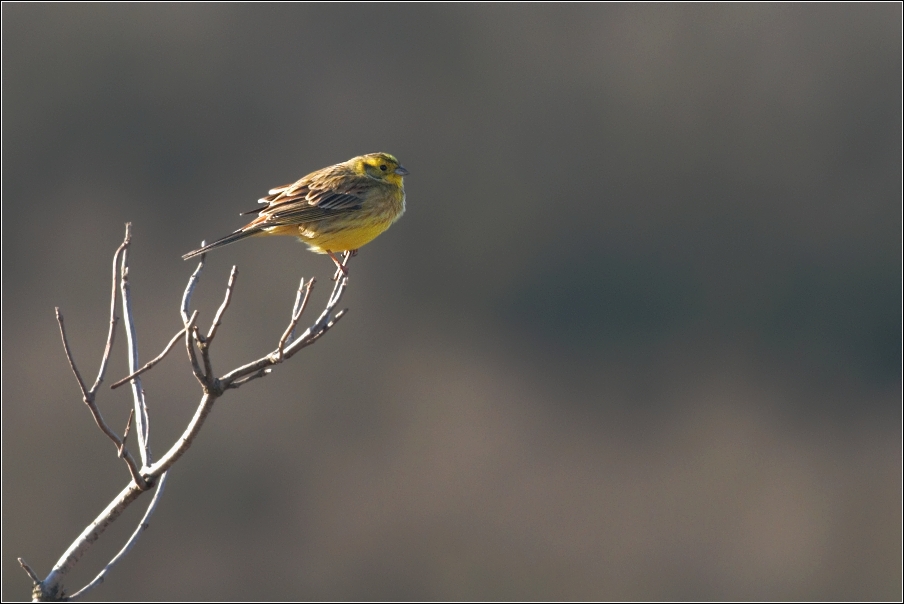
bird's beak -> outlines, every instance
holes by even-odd
[[[394,171],[394,173],[398,175],[405,176],[409,174],[409,171],[405,168],[401,166],[398,166]]]

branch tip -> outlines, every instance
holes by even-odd
[[[63,316],[59,308],[60,307],[56,307],[56,316],[59,326],[65,354],[79,385],[81,391],[86,402],[88,402],[89,398],[93,398],[86,387],[83,379],[75,364],[68,341],[65,329]]]
[[[17,558],[19,563],[22,568],[29,576],[32,580],[34,585],[37,585],[41,583],[40,579],[32,568],[26,563],[22,557]]]
[[[233,264],[227,284],[224,299],[221,305],[215,315],[207,335],[206,340],[211,341],[215,336],[218,328],[222,321],[222,317],[229,305],[230,304],[235,282],[238,272],[237,267]]]

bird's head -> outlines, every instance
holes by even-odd
[[[403,177],[410,173],[398,161],[393,155],[386,153],[374,153],[357,157],[351,160],[354,166],[356,171],[382,181],[398,186],[402,185]]]

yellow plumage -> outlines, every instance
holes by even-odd
[[[218,247],[252,236],[287,235],[298,236],[313,252],[329,254],[338,265],[334,252],[354,251],[372,240],[388,228],[405,211],[405,197],[403,177],[409,173],[391,154],[375,153],[356,157],[344,162],[314,172],[293,183],[272,189],[260,202],[267,204],[252,222],[231,234],[182,257],[188,259]]]

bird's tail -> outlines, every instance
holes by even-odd
[[[260,234],[262,229],[258,227],[252,227],[250,228],[240,229],[220,239],[182,256],[183,260],[187,260],[199,255],[203,254],[210,250],[235,242],[248,237]]]

